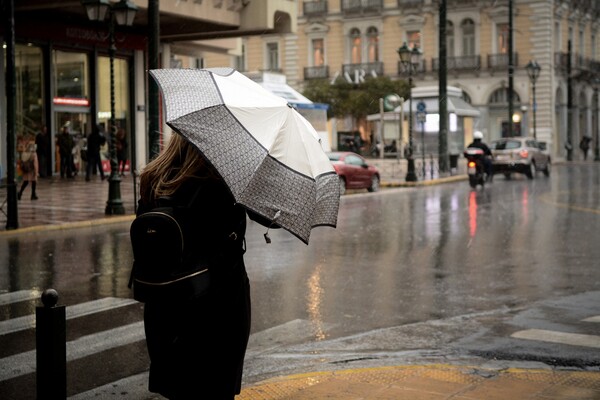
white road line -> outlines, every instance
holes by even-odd
[[[600,348],[600,336],[552,331],[536,329],[530,329],[513,333],[511,337],[530,340],[564,344],[585,347]]]
[[[42,292],[39,290],[33,289],[35,290],[24,290],[13,292],[8,293],[0,294],[0,306],[19,302],[23,301],[27,301],[35,299],[41,299]]]
[[[145,339],[143,321],[82,337],[67,343],[67,362],[95,354],[109,349],[134,343]],[[0,359],[0,382],[36,372],[36,351],[32,350],[27,352],[21,353]]]
[[[117,308],[129,305],[137,302],[132,299],[127,299],[108,297],[71,306],[65,307],[66,319],[71,319]],[[34,328],[36,324],[35,314],[24,316],[0,322],[0,335],[3,335],[16,332],[27,329]]]
[[[581,320],[584,322],[599,322],[600,324],[600,316],[593,316],[595,317],[591,317]]]

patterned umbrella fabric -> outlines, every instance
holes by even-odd
[[[272,221],[293,234],[308,245],[311,228],[318,226],[336,226],[339,204],[339,180],[331,163],[323,150],[317,133],[310,123],[282,98],[273,94],[239,72],[229,68],[209,69],[168,69],[152,70],[151,74],[159,85],[165,106],[166,122],[172,129],[185,137],[198,148],[224,179],[238,203]]]

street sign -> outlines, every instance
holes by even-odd
[[[417,105],[417,111],[419,112],[426,113],[426,105],[423,101],[419,101]]]
[[[426,117],[427,113],[426,112],[418,111],[417,110],[416,116],[417,122],[421,123],[425,123],[426,121]]]

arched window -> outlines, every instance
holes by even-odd
[[[379,61],[379,36],[377,28],[373,27],[369,27],[367,31],[368,49],[368,62],[375,62]]]
[[[361,33],[358,28],[354,28],[350,31],[351,53],[351,63],[355,64],[362,63],[362,50]]]
[[[488,102],[490,106],[497,106],[506,107],[508,103],[508,88],[499,88],[491,94]],[[520,104],[520,98],[518,94],[513,90],[513,104]]]
[[[461,25],[462,34],[463,50],[463,55],[468,56],[475,55],[475,25],[472,19],[465,19]]]
[[[446,36],[447,56],[450,57],[454,57],[455,53],[455,46],[454,27],[453,23],[451,21],[447,21],[446,32]]]

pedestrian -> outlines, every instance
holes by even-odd
[[[48,134],[46,125],[41,125],[39,132],[36,135],[35,142],[37,147],[36,151],[39,165],[39,176],[43,178],[47,177],[52,174],[49,171],[48,165],[50,148],[50,137]]]
[[[270,224],[236,203],[224,181],[205,160],[195,146],[178,134],[173,134],[165,150],[145,167],[141,175],[138,215],[148,211],[157,206],[160,197],[168,196],[177,204],[191,204],[190,218],[185,220],[196,227],[194,237],[184,239],[194,244],[190,257],[198,261],[193,265],[207,265],[210,275],[210,285],[206,294],[187,300],[164,298],[146,300],[144,308],[144,320],[147,348],[150,360],[149,390],[171,399],[209,398],[214,399],[232,399],[240,393],[243,363],[250,331],[250,287],[244,263],[246,216],[266,226]]]
[[[105,180],[105,177],[101,161],[100,150],[101,146],[105,143],[105,139],[100,133],[100,132],[97,126],[91,130],[93,131],[87,136],[87,156],[86,173],[85,180],[90,182],[90,176],[93,170],[97,167],[101,176],[101,180]]]
[[[116,139],[116,149],[118,164],[118,170],[120,171],[120,175],[123,176],[125,171],[126,165],[128,158],[127,156],[128,146],[125,129],[119,128],[117,132]]]
[[[587,160],[587,157],[588,151],[590,147],[591,137],[587,136],[583,136],[580,142],[579,146],[582,151],[584,160]]]
[[[36,149],[36,144],[32,142],[28,144],[25,150],[21,154],[21,170],[23,174],[23,179],[21,187],[18,194],[18,200],[21,200],[24,191],[30,182],[31,184],[31,200],[39,200],[36,194],[37,178],[39,171],[39,164]]]
[[[69,131],[67,125],[63,126],[60,136],[59,134],[57,140],[57,145],[59,146],[60,166],[60,174],[61,178],[67,177],[68,178],[73,178],[72,162],[72,153],[74,145],[73,139]]]

